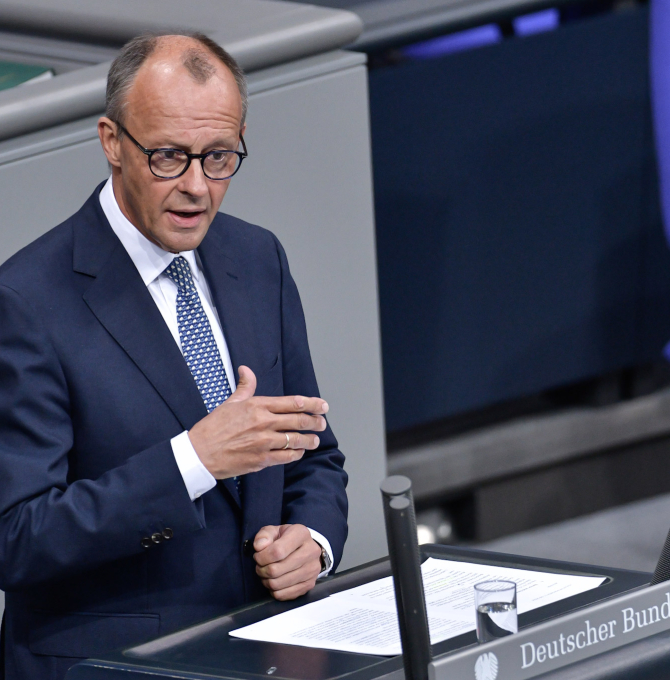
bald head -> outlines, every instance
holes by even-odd
[[[106,103],[106,116],[114,121],[123,122],[128,94],[140,69],[150,57],[155,57],[157,52],[163,53],[162,56],[172,61],[175,66],[178,62],[197,83],[203,84],[213,77],[222,66],[229,71],[236,83],[242,106],[241,125],[245,122],[247,107],[247,91],[246,82],[243,72],[233,57],[216,43],[203,34],[195,33],[173,34],[145,34],[135,38],[126,44],[112,64],[108,75]]]
[[[181,36],[166,36],[158,39],[153,52],[143,61],[126,93],[122,114],[123,125],[130,130],[152,132],[167,133],[182,126],[187,119],[194,133],[202,126],[216,127],[221,125],[233,133],[229,141],[232,145],[218,148],[237,148],[237,136],[243,125],[243,111],[242,102],[234,76],[228,68],[204,49],[193,38]],[[177,147],[176,139],[165,138],[164,142]]]
[[[197,83],[204,84],[217,73],[217,69],[223,68],[229,71],[230,69],[218,59],[210,50],[197,40],[191,37],[176,35],[168,35],[157,38],[153,51],[146,61],[156,57],[165,60],[173,60],[175,64],[179,63]]]

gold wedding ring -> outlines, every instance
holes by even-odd
[[[282,450],[285,450],[289,448],[290,441],[288,433],[285,433],[286,439],[286,443]]]

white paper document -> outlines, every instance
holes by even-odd
[[[387,577],[331,596],[231,632],[230,635],[239,638],[378,655],[398,655],[401,650],[392,577]],[[604,577],[577,576],[429,558],[422,566],[422,571],[432,645],[475,629],[474,584],[488,580],[507,580],[517,583],[517,609],[522,613],[598,587],[605,581]]]

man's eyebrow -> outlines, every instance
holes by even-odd
[[[235,150],[239,144],[239,138],[234,141],[231,139],[227,140],[218,140],[213,144],[206,148],[213,150],[219,149],[220,150]]]
[[[219,139],[204,147],[203,148],[202,152],[205,153],[212,150],[236,150],[239,143],[239,139],[234,140],[230,139],[227,140]],[[192,150],[186,145],[176,143],[176,142],[169,141],[154,148],[171,148],[191,152]]]

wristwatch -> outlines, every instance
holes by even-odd
[[[331,559],[326,549],[321,546],[321,554],[320,558],[321,564],[321,574],[329,570],[332,564]],[[321,544],[316,543],[319,545]]]

